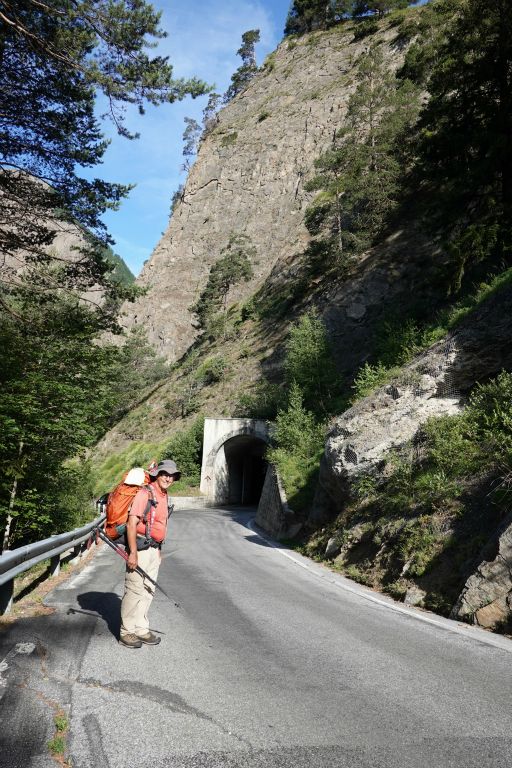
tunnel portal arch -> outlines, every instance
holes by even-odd
[[[254,419],[217,419],[205,418],[201,484],[200,488],[210,501],[217,504],[257,504],[263,487],[267,466],[265,451],[270,442],[269,429],[266,421]]]

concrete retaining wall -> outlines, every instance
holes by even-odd
[[[286,495],[277,471],[274,465],[269,464],[267,470],[264,484],[255,519],[255,523],[277,539],[291,538],[296,535],[302,526],[302,522],[298,519],[296,514],[288,505]]]

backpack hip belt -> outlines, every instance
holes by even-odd
[[[158,542],[154,539],[150,537],[149,539],[141,535],[137,535],[136,542],[137,547],[137,551],[144,551],[150,548],[161,549],[162,547],[162,542]]]

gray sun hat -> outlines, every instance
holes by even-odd
[[[165,472],[170,475],[174,476],[175,480],[179,480],[181,476],[181,473],[178,469],[176,463],[172,460],[161,460],[156,466],[149,470],[149,474],[151,478],[156,478],[160,472]]]

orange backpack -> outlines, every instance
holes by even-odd
[[[105,534],[113,541],[119,538],[125,534],[127,521],[130,508],[137,493],[143,487],[147,487],[150,481],[148,473],[137,468],[124,474],[122,481],[108,495],[106,506]],[[152,492],[148,496],[148,507],[151,506]],[[144,517],[146,520],[147,511]],[[135,482],[140,480],[144,482]]]

